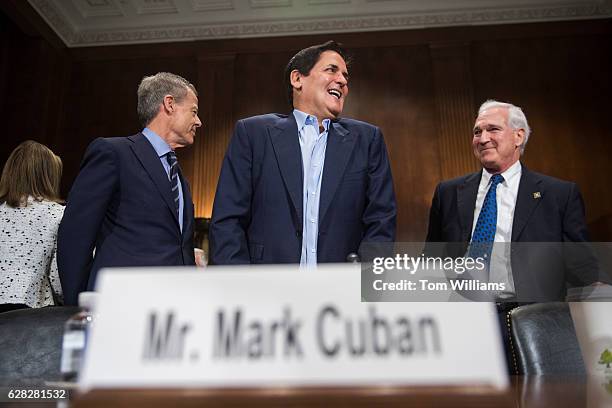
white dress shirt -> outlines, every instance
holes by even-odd
[[[513,220],[516,203],[522,170],[520,161],[516,161],[512,166],[502,173],[504,181],[498,185],[496,193],[497,211],[497,226],[494,241],[507,243],[511,243]],[[489,273],[489,282],[505,283],[506,290],[499,293],[498,298],[507,298],[515,296],[515,292],[510,261],[510,245],[502,245],[498,244],[493,247],[491,258],[491,265]],[[486,194],[488,190],[492,174],[483,168],[475,206],[472,230],[472,235],[476,225]]]

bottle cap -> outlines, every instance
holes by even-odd
[[[98,293],[90,291],[89,292],[85,291],[87,292],[83,292],[79,293],[78,298],[78,306],[89,311],[93,311],[95,308],[96,303],[98,295]]]

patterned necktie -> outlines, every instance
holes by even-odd
[[[497,207],[496,192],[497,186],[505,180],[500,174],[496,174],[491,177],[489,190],[487,191],[472,237],[469,254],[471,258],[482,257],[490,258],[495,237],[497,222]]]
[[[178,165],[177,158],[175,152],[171,151],[166,154],[168,163],[170,167],[169,173],[169,177],[171,188],[171,195],[174,201],[176,213],[178,218],[179,212],[179,195],[178,172]]]

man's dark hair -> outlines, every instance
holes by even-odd
[[[304,76],[308,76],[311,70],[318,61],[322,53],[326,51],[333,51],[339,54],[344,60],[348,68],[350,61],[350,56],[340,43],[339,43],[332,40],[325,43],[311,46],[301,50],[291,58],[286,67],[284,73],[284,79],[289,103],[293,108],[293,87],[291,83],[290,75],[293,70],[297,70]]]

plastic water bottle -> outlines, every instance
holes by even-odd
[[[93,312],[97,295],[95,292],[83,292],[79,294],[78,302],[79,306],[82,310],[69,318],[64,325],[64,331],[62,347],[61,365],[60,370],[64,381],[75,382],[78,378],[79,373],[82,365],[89,330],[93,323]]]

